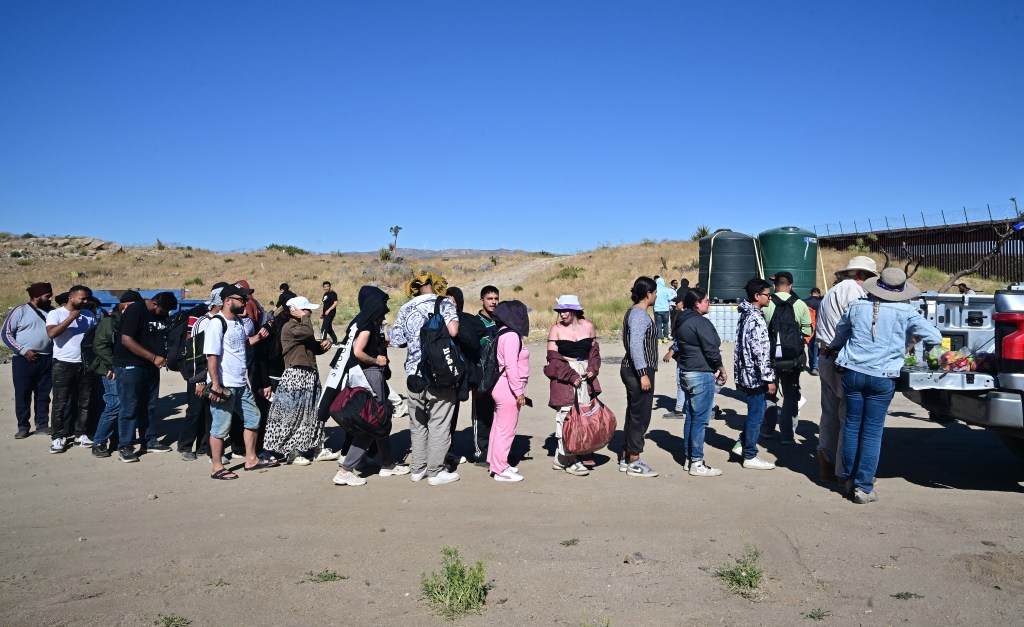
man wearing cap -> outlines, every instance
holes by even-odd
[[[51,308],[52,288],[49,283],[37,282],[27,288],[29,301],[14,308],[6,318],[0,331],[4,343],[13,353],[12,372],[15,395],[15,411],[18,427],[15,439],[23,439],[29,435],[31,410],[34,404],[36,431],[49,434],[49,409],[52,384],[52,357],[53,343],[46,331],[46,316]]]
[[[244,466],[245,471],[255,470],[277,466],[275,462],[257,459],[256,443],[260,421],[260,413],[247,379],[246,358],[246,349],[253,339],[268,336],[265,329],[260,330],[260,335],[249,338],[240,319],[252,290],[231,285],[223,288],[220,295],[223,302],[223,309],[205,328],[203,353],[207,355],[208,383],[210,399],[211,424],[210,435],[210,452],[212,459],[212,478],[223,480],[237,479],[237,475],[224,467],[222,458],[225,440],[230,430],[233,414],[237,409],[242,413],[244,430],[243,437],[246,460]]]
[[[104,408],[100,416],[95,434],[93,438],[92,453],[96,458],[107,458],[111,456],[111,451],[107,441],[115,434],[120,413],[119,382],[116,377],[113,364],[114,340],[114,333],[119,324],[124,311],[130,304],[143,299],[137,291],[127,290],[120,296],[118,305],[100,321],[95,332],[93,345],[96,356],[93,362],[89,366],[93,373],[100,377],[103,387],[103,396]]]
[[[836,353],[828,347],[835,338],[837,325],[852,303],[866,295],[863,285],[865,281],[878,276],[877,266],[874,260],[866,256],[856,256],[851,259],[846,268],[835,272],[838,283],[828,290],[820,303],[817,317],[816,340],[818,351],[818,364],[821,389],[821,417],[819,425],[819,443],[817,452],[820,480],[824,482],[835,481],[837,474],[842,472],[842,431],[845,424],[845,398],[840,374],[835,369]]]
[[[170,452],[170,447],[158,441],[156,407],[159,394],[160,369],[166,364],[166,319],[168,314],[177,308],[177,299],[172,292],[160,292],[152,298],[131,303],[123,312],[113,354],[114,375],[118,382],[120,407],[119,424],[119,460],[128,463],[139,461],[133,445],[137,429],[143,433],[142,450],[157,453]]]
[[[806,363],[803,352],[792,368],[787,368],[773,356],[773,367],[778,377],[778,386],[783,396],[783,402],[780,410],[777,395],[768,395],[768,408],[762,428],[762,437],[773,437],[776,421],[779,425],[782,445],[796,445],[795,434],[798,421],[798,405],[801,398],[799,378]],[[791,304],[796,321],[799,325],[804,341],[801,345],[801,352],[813,333],[811,315],[808,306],[800,299],[792,294],[793,276],[789,271],[781,271],[770,277],[774,286],[774,293],[765,311],[765,319],[769,327],[777,307]]]

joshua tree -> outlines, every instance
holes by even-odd
[[[397,240],[399,232],[401,231],[403,227],[396,225],[389,229],[389,231],[394,237],[394,242],[390,245],[390,249],[393,251],[397,250]]]

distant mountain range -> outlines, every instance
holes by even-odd
[[[436,250],[401,247],[397,249],[396,256],[401,257],[415,259],[453,258],[485,257],[498,255],[521,254],[529,254],[530,251],[509,249],[448,249]],[[357,251],[343,253],[347,255],[378,255],[378,251]]]

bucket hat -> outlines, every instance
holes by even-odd
[[[854,256],[848,263],[847,267],[834,273],[838,277],[844,275],[848,275],[854,272],[861,271],[869,272],[876,277],[878,276],[877,264],[874,260],[866,256]]]
[[[577,296],[575,295],[562,295],[558,297],[555,307],[552,309],[555,311],[565,311],[569,310],[576,311],[583,311],[583,307],[581,305]]]
[[[920,295],[922,291],[908,281],[905,273],[897,268],[887,268],[882,271],[880,276],[868,279],[863,284],[863,288],[870,294],[882,300],[893,302],[900,302],[912,299]]]

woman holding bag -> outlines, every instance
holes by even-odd
[[[388,295],[377,287],[363,285],[358,294],[359,312],[352,324],[355,335],[347,363],[342,366],[347,372],[347,385],[352,388],[358,379],[360,385],[366,385],[377,402],[383,404],[388,402],[389,388],[386,382],[390,375],[387,354],[387,341],[382,330],[382,323],[389,310],[387,306]],[[363,461],[371,444],[376,443],[382,464],[379,475],[384,477],[408,474],[411,468],[398,464],[393,460],[388,437],[373,438],[365,434],[353,433],[348,451],[333,480],[336,485],[362,486],[367,480],[354,472]]]
[[[561,295],[553,309],[558,315],[558,320],[550,329],[547,346],[547,362],[543,372],[550,380],[549,407],[555,410],[555,434],[557,445],[553,468],[575,476],[589,476],[589,470],[585,464],[566,450],[563,434],[564,421],[575,404],[587,405],[602,392],[597,378],[600,367],[600,354],[595,327],[584,316],[584,311],[576,295]]]
[[[527,306],[518,300],[499,302],[492,315],[498,325],[498,331],[496,348],[497,364],[500,375],[491,393],[495,403],[495,414],[488,445],[488,465],[494,479],[501,482],[518,482],[523,480],[517,468],[509,465],[508,457],[515,435],[520,410],[527,403],[525,393],[529,375],[529,352],[522,339],[529,335],[529,320]],[[503,332],[506,328],[511,332]]]

